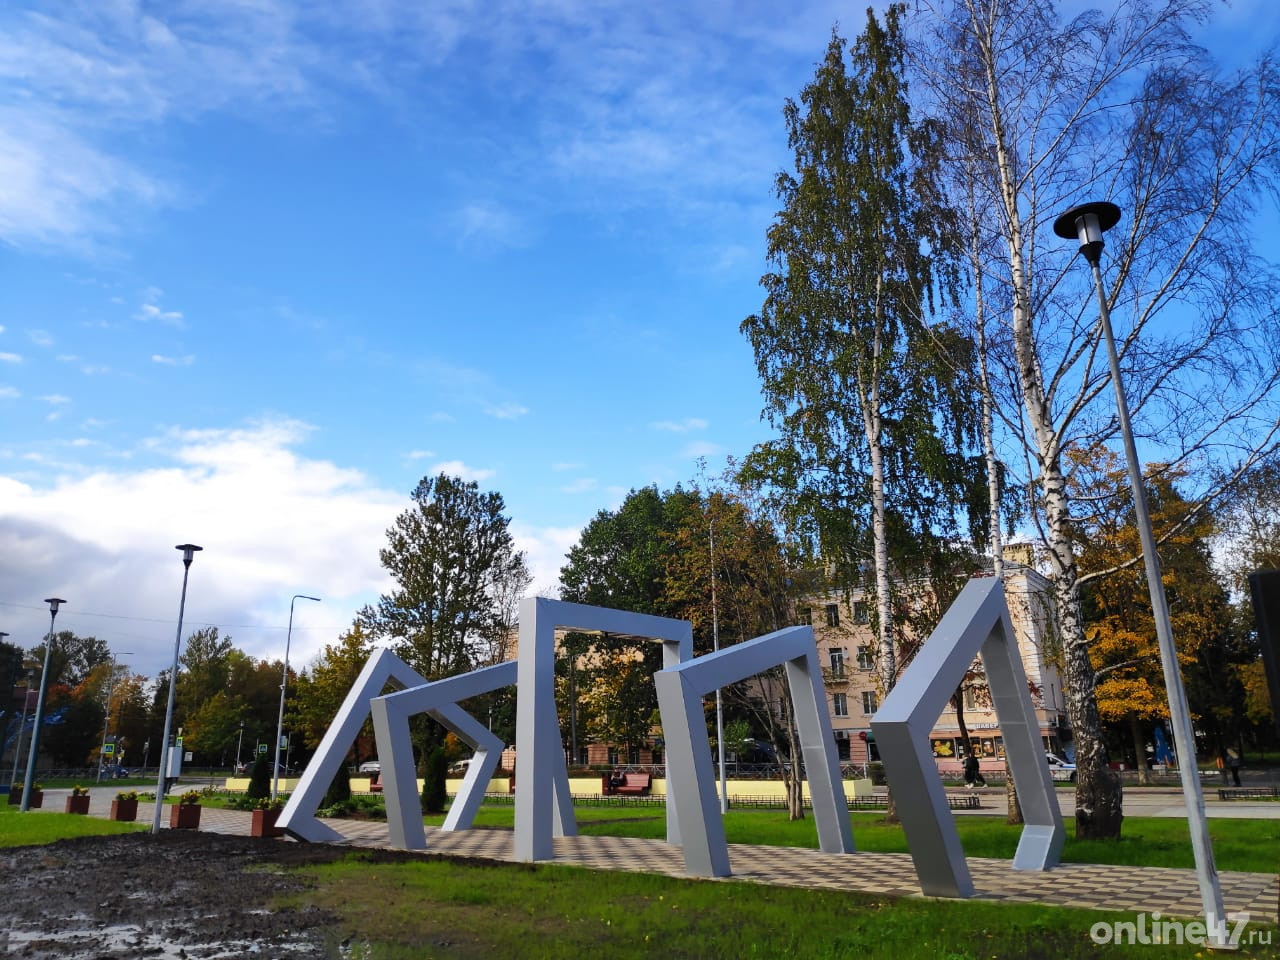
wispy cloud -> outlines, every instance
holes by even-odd
[[[709,424],[705,419],[697,418],[687,418],[682,421],[672,421],[668,420],[651,423],[650,427],[656,430],[683,434],[707,429]]]
[[[8,352],[0,352],[0,362],[15,364],[23,363],[23,358],[19,354]]]
[[[488,415],[498,419],[507,420],[513,420],[518,419],[526,415],[530,412],[528,408],[522,405],[515,403],[505,403],[487,407],[485,411]]]
[[[54,340],[51,334],[46,331],[37,329],[28,331],[28,339],[37,346],[46,348],[50,347],[54,344]]]
[[[0,399],[13,399],[17,398],[21,395],[19,390],[17,388],[7,385],[0,385]]]
[[[453,225],[461,249],[484,253],[495,252],[502,249],[520,248],[530,245],[529,229],[515,213],[494,201],[480,201],[465,205],[455,213]]]
[[[134,315],[134,319],[143,322],[155,321],[180,328],[184,326],[184,318],[182,312],[174,310],[164,310],[157,303],[163,296],[163,290],[153,287],[147,290],[144,295],[144,300]]]
[[[178,357],[173,357],[156,354],[151,355],[152,362],[163,365],[179,367],[191,366],[195,360],[194,356],[190,355],[186,355]]]
[[[435,456],[434,452],[426,450],[414,450],[406,454],[406,459],[411,460],[429,459]]]
[[[572,495],[591,491],[597,488],[598,483],[595,478],[583,477],[576,480],[560,488],[561,492]]]

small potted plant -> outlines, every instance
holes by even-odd
[[[10,786],[8,797],[8,804],[12,805],[16,805],[20,804],[23,790],[23,784],[19,783],[15,783]]]
[[[111,820],[130,822],[136,821],[139,797],[136,790],[119,791],[111,804],[110,815]]]
[[[33,809],[42,807],[43,799],[43,789],[41,784],[37,782],[32,785],[28,806]],[[21,803],[22,794],[22,790],[19,788],[18,795],[19,793],[18,802]]]
[[[89,789],[78,784],[73,786],[71,794],[65,800],[65,813],[72,814],[87,815],[89,811],[90,796]]]
[[[170,818],[170,828],[175,829],[198,829],[201,814],[200,793],[195,790],[189,790],[180,795],[179,802],[171,807]]]
[[[256,808],[252,811],[251,828],[251,836],[270,838],[284,836],[284,831],[275,825],[284,805],[283,800],[264,798],[258,801]]]

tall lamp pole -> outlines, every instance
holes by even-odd
[[[16,783],[18,767],[28,705],[30,689],[34,679],[35,667],[34,661],[28,662],[27,683],[24,692],[24,697],[14,754],[14,762],[10,780],[11,784]]]
[[[1057,236],[1080,241],[1080,252],[1091,266],[1099,308],[1101,329],[1107,350],[1134,505],[1161,658],[1171,721],[1174,728],[1180,777],[1190,830],[1198,882],[1210,940],[1217,946],[1227,945],[1226,917],[1206,821],[1205,806],[1196,763],[1194,731],[1176,655],[1158,555],[1127,404],[1100,266],[1104,232],[1120,221],[1120,208],[1108,202],[1091,202],[1074,207],[1057,218],[1052,226]]]
[[[160,829],[161,817],[165,793],[165,786],[169,756],[169,742],[175,701],[177,672],[189,571],[195,552],[202,551],[202,547],[188,543],[174,547],[183,552],[184,573],[174,651],[169,682],[167,705],[163,735],[159,750],[160,755],[155,807],[153,816],[152,833],[157,835]]]
[[[100,748],[99,763],[97,773],[97,782],[101,782],[105,758],[105,750],[109,731],[111,699],[114,686],[114,680],[117,663],[117,656],[131,656],[133,652],[124,652],[118,655],[112,654],[112,665],[107,696],[102,743]]]
[[[722,815],[728,812],[727,777],[725,762],[724,727],[721,688],[716,688],[716,712],[720,797],[720,807]],[[713,623],[713,651],[719,652],[718,612],[717,599],[717,583],[714,548],[714,519],[709,522],[709,534],[711,577],[711,592]]]
[[[49,634],[47,639],[41,680],[31,738],[29,755],[20,809],[21,813],[29,810],[30,798],[34,783],[38,754],[40,730],[43,719],[44,707],[48,683],[51,651],[54,643],[54,623],[60,605],[67,601],[59,598],[48,598],[44,601],[49,604],[51,617]]]
[[[321,603],[320,598],[303,595],[294,595],[291,600],[281,690],[275,748],[274,773],[272,791],[272,801],[277,798],[279,785],[280,769],[281,741],[283,733],[283,717],[287,684],[288,665],[294,604],[297,599],[305,599]]]

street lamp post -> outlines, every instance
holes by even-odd
[[[104,722],[104,729],[102,743],[100,748],[99,763],[97,773],[97,782],[101,782],[103,769],[105,761],[105,752],[109,729],[111,699],[114,686],[114,679],[117,663],[117,656],[131,656],[133,652],[124,652],[118,655],[112,654],[112,665],[108,689]]]
[[[242,719],[239,724],[239,733],[237,746],[236,763],[236,774],[240,774],[241,752],[245,723]]]
[[[155,807],[153,816],[152,833],[159,834],[169,755],[169,742],[175,701],[177,672],[189,571],[195,552],[202,551],[202,547],[188,543],[174,547],[183,552],[184,573],[174,651],[169,683],[167,706],[162,740],[159,749],[160,755]]]
[[[20,809],[21,813],[29,810],[30,796],[33,788],[38,756],[40,728],[43,720],[44,707],[49,676],[50,657],[54,639],[54,624],[59,607],[65,600],[58,598],[48,598],[44,601],[49,604],[51,617],[49,634],[47,640],[43,667],[30,745],[29,755]]]
[[[1080,241],[1080,252],[1090,265],[1099,306],[1101,331],[1105,342],[1116,399],[1118,420],[1124,448],[1163,670],[1171,721],[1174,727],[1180,777],[1190,830],[1198,880],[1209,936],[1215,945],[1224,947],[1227,941],[1225,912],[1206,821],[1205,806],[1196,763],[1194,731],[1176,655],[1158,555],[1127,404],[1100,265],[1104,232],[1120,221],[1120,209],[1109,202],[1091,202],[1074,207],[1057,218],[1052,226],[1057,236]]]
[[[305,599],[321,603],[320,598],[303,595],[294,595],[291,600],[284,661],[275,748],[274,773],[272,791],[272,800],[277,799],[280,773],[281,740],[283,733],[283,717],[287,684],[288,665],[294,604],[297,599]]]
[[[27,684],[24,690],[24,697],[14,754],[14,762],[10,780],[11,784],[16,783],[18,767],[28,705],[30,688],[33,682],[35,670],[34,660],[28,666]]]
[[[723,816],[728,810],[727,777],[725,762],[725,753],[722,696],[721,688],[716,688],[716,714],[719,778],[720,808]],[[714,540],[714,519],[709,522],[709,539],[711,574],[711,594],[713,621],[713,651],[718,652],[719,646],[717,591],[717,581],[715,565]]]

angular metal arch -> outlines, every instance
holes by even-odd
[[[1025,823],[1013,863],[1014,870],[1044,870],[1057,864],[1066,835],[1001,582],[990,577],[970,580],[905,671],[871,722],[923,893],[941,897],[971,897],[975,890],[929,743],[929,732],[980,651]]]
[[[515,837],[515,859],[526,862],[553,859],[553,826],[569,836],[577,829],[563,823],[563,816],[553,825],[552,806],[557,798],[569,798],[565,752],[561,742],[554,690],[555,630],[564,629],[634,636],[663,642],[663,666],[672,666],[692,657],[692,626],[686,621],[583,605],[545,598],[528,598],[520,602],[518,672]],[[680,832],[675,805],[667,802],[667,842],[680,843]],[[673,779],[668,776],[668,792]]]
[[[389,681],[404,687],[420,686],[428,682],[400,658],[386,649],[379,649],[370,657],[353,685],[302,776],[298,786],[281,812],[277,825],[299,840],[315,842],[343,842],[345,837],[321,822],[314,816],[331,782],[341,767],[365,720],[370,715],[370,701],[381,693]]]
[[[668,812],[675,808],[681,829],[686,873],[691,876],[729,876],[730,868],[724,826],[716,800],[713,766],[701,699],[710,692],[784,663],[818,830],[820,848],[827,853],[853,853],[853,838],[821,676],[812,627],[797,625],[658,671],[655,679],[667,751]]]

